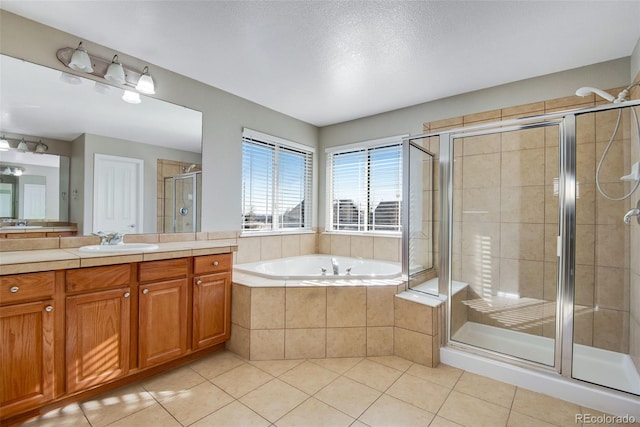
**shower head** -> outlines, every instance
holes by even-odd
[[[594,93],[610,102],[614,102],[616,98],[615,97],[600,89],[592,87],[582,87],[577,90],[576,90],[575,94],[582,97],[586,96],[592,93]]]

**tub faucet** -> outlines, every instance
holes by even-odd
[[[107,233],[100,231],[96,233],[91,233],[94,235],[100,237],[100,245],[117,245],[123,243],[124,233],[115,232]]]
[[[331,258],[331,260],[333,271],[333,275],[339,275],[339,265],[336,259],[337,258]]]

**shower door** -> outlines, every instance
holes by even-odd
[[[559,229],[559,198],[563,196],[559,183],[560,120],[505,127],[480,129],[440,135],[441,177],[453,184],[440,190],[451,193],[442,201],[450,201],[450,205],[443,204],[444,213],[449,219],[449,242],[450,264],[441,264],[441,277],[450,275],[449,337],[451,341],[534,362],[552,367],[560,364],[556,362],[557,300],[558,257],[556,246]]]
[[[576,193],[575,286],[573,312],[573,342],[570,374],[575,378],[640,395],[640,274],[640,223],[633,216],[627,225],[623,219],[626,213],[637,206],[640,196],[640,188],[633,192],[636,182],[628,178],[634,163],[640,162],[640,151],[636,118],[631,109],[636,108],[636,114],[640,114],[640,107],[628,107],[575,114],[576,132]]]
[[[200,230],[200,202],[197,197],[201,192],[201,172],[197,172],[165,178],[164,189],[164,208],[165,212],[164,219],[164,226],[165,232],[194,232]]]
[[[433,239],[434,221],[433,215],[434,207],[434,156],[429,150],[431,146],[438,146],[438,137],[410,141],[406,140],[403,143],[404,174],[403,191],[403,198],[406,202],[402,205],[406,211],[402,212],[403,224],[403,238],[408,244],[403,246],[403,273],[409,278],[408,285],[411,289],[437,296],[439,292],[436,280],[429,282],[429,280],[437,276],[434,267],[434,243]]]

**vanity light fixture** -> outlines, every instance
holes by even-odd
[[[122,97],[122,100],[128,103],[134,104],[138,104],[141,103],[140,93],[135,92],[127,90],[124,90],[124,93]]]
[[[110,65],[108,66],[107,71],[104,76],[105,79],[111,82],[118,84],[126,84],[125,73],[123,66],[118,61],[118,55],[116,54],[113,58]]]
[[[148,66],[145,66],[136,86],[136,90],[144,94],[155,94],[155,87],[154,82],[152,78],[149,74]]]
[[[18,151],[24,153],[34,153],[43,154],[48,151],[48,146],[41,141],[41,140],[37,142],[33,141],[25,141],[24,137],[18,140],[18,139],[11,138],[11,140],[16,141],[17,145],[13,147],[9,144],[9,139],[4,136],[0,139],[0,151],[7,151],[11,150]]]
[[[2,169],[2,175],[19,176],[21,176],[24,172],[24,168],[19,167],[15,167],[7,166]]]
[[[71,57],[71,61],[68,63],[68,67],[75,70],[88,73],[92,73],[94,71],[92,66],[91,59],[87,51],[82,47],[82,40],[78,46],[73,53]]]
[[[48,147],[47,145],[42,143],[43,142],[40,142],[36,145],[34,153],[43,154],[47,152],[48,151]]]
[[[16,150],[22,152],[26,152],[28,151],[28,147],[26,142],[25,141],[23,137],[18,144]]]
[[[153,79],[149,74],[149,67],[145,66],[142,72],[137,71],[122,65],[118,59],[118,55],[114,55],[111,61],[89,54],[82,46],[82,41],[77,48],[65,47],[58,50],[56,54],[58,60],[66,66],[74,70],[91,74],[115,84],[128,86],[137,90],[138,92],[151,95],[155,94],[155,84]],[[61,80],[73,84],[80,84],[81,80],[76,76],[63,74]]]

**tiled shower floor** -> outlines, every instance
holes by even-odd
[[[394,356],[382,357],[265,361],[247,361],[228,351],[222,351],[186,365],[82,403],[69,405],[27,422],[24,426],[94,426],[154,426],[226,426],[233,427],[270,426],[457,426],[579,426],[575,414],[599,415],[596,411],[444,365],[432,369]]]

